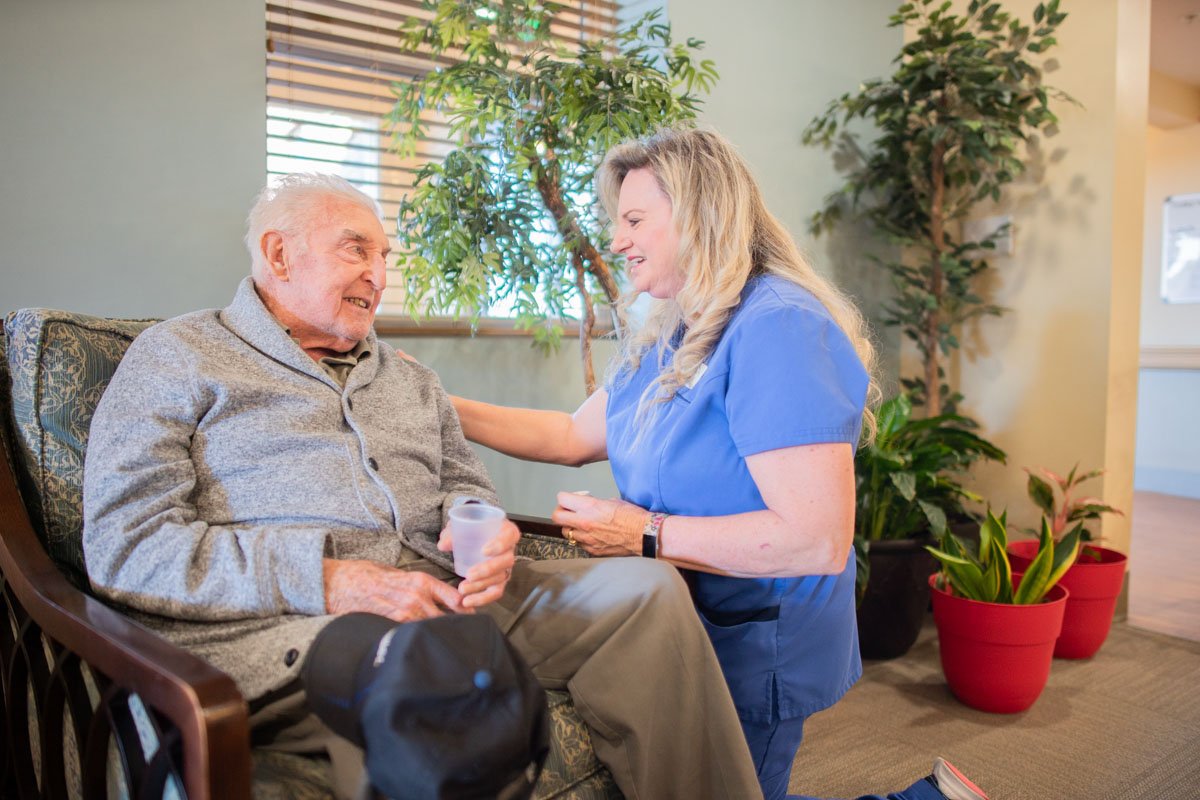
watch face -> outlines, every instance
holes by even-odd
[[[642,540],[642,556],[648,558],[657,558],[658,554],[657,549],[658,538],[656,533],[643,533]]]

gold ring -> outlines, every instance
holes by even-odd
[[[577,543],[573,535],[574,529],[570,528],[565,528],[564,533],[565,537],[571,545],[576,545]]]

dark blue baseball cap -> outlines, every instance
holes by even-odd
[[[319,633],[301,669],[309,708],[336,733],[363,748],[369,780],[379,792],[399,800],[498,798],[528,798],[550,747],[545,693],[534,675],[492,619],[485,615],[449,615],[400,625],[377,615],[357,613],[338,617]]]

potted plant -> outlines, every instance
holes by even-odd
[[[1078,526],[1056,543],[1044,519],[1036,553],[1023,574],[1013,571],[1007,553],[1007,515],[997,518],[989,511],[981,529],[977,549],[947,532],[942,538],[940,549],[930,548],[930,552],[941,562],[943,571],[929,578],[942,665],[949,687],[959,700],[974,708],[995,713],[1017,713],[1030,707],[1041,693],[1048,678],[1055,643],[1060,632],[1068,592],[1058,583],[1078,554],[1082,527]]]
[[[598,302],[617,307],[619,264],[608,261],[606,223],[591,191],[601,155],[620,141],[693,119],[700,104],[699,93],[709,91],[718,76],[711,62],[696,57],[703,41],[675,42],[654,10],[608,40],[581,40],[569,50],[550,37],[551,20],[562,4],[524,0],[482,0],[470,3],[422,0],[429,18],[410,19],[402,33],[405,47],[437,55],[446,65],[396,89],[397,101],[388,119],[396,126],[398,149],[409,154],[433,121],[447,126],[450,149],[442,161],[423,165],[398,215],[399,264],[407,279],[408,310],[414,315],[439,311],[469,314],[475,323],[491,304],[503,302],[516,310],[518,326],[532,331],[538,344],[553,348],[561,341],[563,318],[579,318],[585,390],[592,394],[596,384],[590,349]],[[621,324],[613,313],[613,326],[620,336]]]
[[[921,358],[921,374],[901,380],[932,417],[953,406],[957,397],[945,383],[944,361],[959,345],[958,332],[964,321],[1002,311],[977,294],[979,280],[989,267],[986,257],[1003,229],[969,242],[958,228],[983,199],[999,200],[1002,188],[1023,173],[1022,148],[1032,134],[1048,130],[1056,121],[1049,102],[1056,93],[1044,86],[1036,58],[1054,46],[1056,29],[1068,15],[1058,11],[1059,0],[1037,5],[1028,24],[1001,10],[1000,3],[971,0],[964,14],[951,13],[951,4],[935,0],[904,2],[890,19],[890,26],[906,28],[907,36],[890,77],[865,81],[856,92],[837,99],[803,131],[804,143],[843,146],[857,164],[845,184],[812,219],[815,234],[832,226],[846,210],[854,209],[864,216],[877,233],[898,249],[895,257],[881,262],[898,290],[885,322],[899,327],[915,344]],[[872,125],[865,148],[845,129],[859,119]]]
[[[935,563],[924,547],[944,534],[952,523],[971,519],[965,505],[982,499],[962,485],[967,469],[979,459],[1005,461],[1005,453],[975,433],[975,422],[949,412],[932,418],[914,419],[912,401],[903,393],[886,400],[878,410],[876,439],[855,452],[856,512],[855,546],[858,559],[858,623],[861,655],[867,658],[894,658],[907,652],[917,638],[929,600],[928,576],[934,572]]]
[[[1062,631],[1054,651],[1056,657],[1072,659],[1089,658],[1097,652],[1107,638],[1127,567],[1127,555],[1101,546],[1085,524],[1107,513],[1122,514],[1119,510],[1094,497],[1073,497],[1073,493],[1081,483],[1104,474],[1101,469],[1079,474],[1077,465],[1064,477],[1045,469],[1028,470],[1028,495],[1049,520],[1051,535],[1060,538],[1070,525],[1081,527],[1083,544],[1079,557],[1061,579],[1061,584],[1069,591]],[[1037,548],[1037,541],[1017,541],[1009,544],[1010,557],[1014,566],[1022,567],[1030,561]]]

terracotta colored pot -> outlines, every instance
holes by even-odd
[[[968,600],[936,588],[934,575],[929,578],[943,671],[950,689],[961,702],[976,709],[996,713],[1016,713],[1028,709],[1040,695],[1048,679],[1055,643],[1060,632],[1068,592],[1060,586],[1052,587],[1043,603],[1028,605],[991,603]]]
[[[1055,658],[1082,659],[1092,657],[1103,644],[1110,630],[1118,597],[1123,584],[1127,557],[1119,552],[1098,546],[1086,545],[1087,549],[1100,555],[1099,561],[1082,554],[1058,582],[1069,592],[1062,630],[1054,652]],[[1038,544],[1034,539],[1009,543],[1010,562],[1014,570],[1025,570],[1036,553]]]

